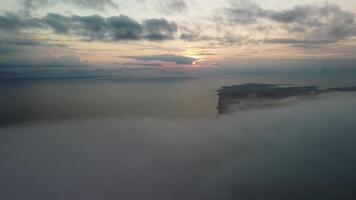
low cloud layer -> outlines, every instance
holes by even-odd
[[[35,48],[65,48],[66,46],[67,45],[54,43],[52,42],[39,40],[33,39],[25,39],[23,38],[6,36],[0,39],[0,56],[3,55],[16,54],[14,53],[24,52],[27,50],[32,50]]]
[[[159,200],[180,199],[193,200],[197,199],[244,200],[253,199],[257,200],[272,199],[276,200],[297,199],[313,200],[336,199],[344,200],[355,199],[354,189],[356,174],[355,145],[354,98],[337,97],[284,108],[242,113],[220,118],[168,120],[146,119],[117,119],[78,121],[58,121],[39,124],[22,125],[0,129],[0,160],[2,164],[0,171],[0,198],[5,199],[86,199],[90,200],[103,199],[155,199]]]
[[[166,62],[170,62],[181,65],[192,65],[194,61],[195,62],[199,60],[191,57],[167,54],[163,54],[165,55],[156,55],[138,56],[132,56],[128,58],[134,59],[140,61],[151,61]]]

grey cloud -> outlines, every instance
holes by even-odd
[[[50,13],[52,14],[48,14],[43,18],[41,20],[44,24],[49,26],[56,32],[54,33],[63,34],[68,34],[70,29],[74,26],[72,26],[73,21],[68,17],[58,14],[54,14]]]
[[[60,1],[56,0],[21,0],[22,4],[24,8],[24,10],[28,11],[35,10],[46,7],[53,6],[59,3],[64,3],[73,5],[79,8],[89,9],[100,10],[104,10],[107,8],[117,8],[118,6],[111,0],[64,0]]]
[[[19,29],[34,28],[39,28],[42,26],[41,22],[37,20],[32,18],[28,19],[26,19],[14,13],[8,12],[0,16],[0,31],[15,31]]]
[[[14,53],[21,52],[25,49],[24,48],[34,47],[38,46],[37,47],[43,46],[41,47],[66,47],[65,45],[61,44],[49,43],[51,42],[45,41],[41,41],[34,39],[26,39],[15,37],[5,37],[0,39],[0,54],[10,54]]]
[[[356,31],[355,14],[343,10],[335,5],[325,5],[323,6],[297,6],[290,10],[279,12],[272,12],[269,14],[269,18],[277,22],[284,23],[290,26],[289,31],[293,32],[297,30],[304,30],[304,33],[308,35],[313,38],[319,38],[323,40],[334,40],[336,41],[347,37],[356,35]]]
[[[192,42],[205,41],[216,41],[222,39],[220,38],[215,37],[204,35],[203,35],[193,32],[190,33],[188,32],[184,33],[183,32],[180,36],[180,39],[186,41]]]
[[[104,18],[98,15],[93,15],[91,16],[83,16],[85,17],[74,16],[72,17],[73,19],[76,23],[77,31],[79,34],[84,36],[93,40],[99,40],[105,38],[105,30],[107,26]]]
[[[218,38],[216,36],[212,35],[206,35],[205,32],[206,28],[198,24],[191,24],[191,26],[186,25],[190,22],[186,22],[184,23],[180,23],[179,25],[179,29],[181,33],[179,37],[182,40],[191,42],[202,41],[214,41]]]
[[[179,13],[181,13],[187,10],[188,8],[188,4],[183,0],[160,0],[159,3],[159,10],[166,14]]]
[[[239,37],[239,36],[226,33],[225,35],[221,36],[210,36],[197,33],[193,31],[191,32],[185,32],[180,35],[180,39],[185,41],[192,42],[215,42],[222,45],[229,45],[238,44],[245,41],[246,38]]]
[[[170,22],[165,19],[151,19],[145,20],[141,23],[125,15],[113,16],[106,18],[98,15],[84,16],[76,16],[78,15],[67,16],[50,13],[41,18],[24,18],[12,13],[9,13],[0,17],[0,27],[2,31],[24,31],[34,29],[52,29],[57,34],[72,35],[81,37],[85,40],[115,41],[126,40],[139,40],[144,39],[156,41],[174,39],[178,29],[177,25],[173,22]]]
[[[295,45],[308,44],[326,44],[334,42],[335,41],[325,40],[301,40],[290,38],[277,38],[273,39],[269,39],[263,40],[264,43],[275,44],[291,44]]]
[[[83,40],[90,41],[102,41],[109,42],[113,41],[140,40],[160,41],[178,39],[191,42],[198,41],[217,42],[221,44],[235,44],[264,42],[272,44],[277,43],[285,44],[308,43],[318,45],[333,43],[346,39],[350,37],[356,36],[356,22],[354,13],[346,11],[335,5],[301,5],[285,10],[277,10],[265,9],[246,0],[236,1],[231,7],[224,9],[224,17],[219,18],[219,21],[215,20],[217,27],[214,34],[207,35],[211,30],[213,25],[199,24],[190,25],[176,23],[162,18],[152,19],[148,19],[141,21],[136,20],[124,15],[105,17],[99,15],[81,16],[74,15],[70,16],[50,13],[43,17],[38,18],[32,17],[26,17],[12,13],[6,13],[0,16],[0,31],[7,32],[23,31],[25,32],[34,29],[51,29],[57,34],[76,36]],[[268,34],[273,29],[278,29],[286,33],[289,40],[262,39],[261,41],[257,41],[250,39],[248,35],[243,35],[235,30],[241,26],[248,33],[252,35],[256,33]],[[260,26],[261,20],[269,26]],[[265,22],[267,20],[274,23],[269,24]],[[32,5],[34,1],[27,1]]]
[[[266,11],[264,16],[269,18],[278,22],[285,23],[301,22],[309,18],[309,16],[316,14],[314,11],[316,7],[314,6],[295,6],[293,9],[280,11]]]
[[[171,62],[182,65],[190,65],[194,62],[198,60],[199,59],[197,59],[190,57],[175,55],[169,54],[165,54],[163,55],[156,55],[138,56],[132,56],[127,58],[129,58],[141,61],[156,61],[167,62]]]
[[[133,62],[127,62],[129,63],[124,63],[124,65],[129,66],[137,66],[152,67],[162,67],[162,64],[160,63],[149,63]]]
[[[79,6],[77,7],[82,7],[92,9],[96,9],[103,10],[108,7],[117,8],[117,5],[111,0],[65,0],[73,4]]]
[[[298,5],[290,9],[280,11],[270,10],[265,10],[264,15],[261,17],[266,17],[277,22],[284,23],[299,23],[312,26],[321,26],[328,22],[330,22],[336,19],[341,20],[351,20],[350,23],[353,23],[354,19],[354,14],[347,11],[341,9],[339,6],[331,4],[320,5],[322,6],[312,5]]]
[[[198,41],[200,39],[200,35],[196,33],[182,33],[180,37],[180,39],[187,41]]]
[[[250,1],[246,0],[239,0],[235,2],[230,6],[224,9],[226,14],[231,22],[236,23],[241,23],[245,24],[256,23],[260,19],[268,19],[276,22],[283,23],[299,23],[308,24],[313,26],[322,25],[322,20],[326,20],[325,17],[332,17],[346,15],[353,17],[351,13],[341,10],[338,6],[334,5],[327,4],[322,6],[314,5],[297,5],[290,9],[280,10],[265,9],[254,3]]]
[[[225,13],[231,23],[238,25],[252,25],[256,24],[262,19],[271,21],[279,24],[279,28],[296,35],[295,40],[311,40],[321,43],[324,41],[336,42],[343,39],[356,35],[356,27],[355,16],[353,13],[343,10],[336,5],[331,4],[319,5],[299,5],[290,9],[282,10],[274,10],[262,8],[256,4],[246,1],[241,0],[236,2],[230,7],[225,9]]]
[[[142,38],[143,29],[141,24],[138,22],[126,16],[122,15],[121,16],[117,16],[111,17],[107,19],[107,22],[109,26],[109,31],[111,32],[113,40],[138,40]]]
[[[209,35],[205,33],[205,27],[200,26],[195,24],[191,27],[184,26],[184,24],[180,24],[179,27],[181,33],[179,37],[181,40],[191,42],[216,42],[220,44],[226,44],[230,45],[231,44],[235,44],[241,42],[241,38],[239,37],[235,34],[227,32],[226,30],[218,35],[212,34]]]
[[[225,13],[229,16],[229,20],[234,23],[245,24],[255,23],[259,17],[263,16],[264,14],[264,10],[258,6],[258,5],[246,0],[240,0],[233,2],[232,6],[228,8],[225,8]]]
[[[1,44],[5,45],[9,45],[24,46],[35,46],[40,45],[43,43],[37,40],[31,39],[12,38],[7,38],[5,39],[0,39]]]
[[[70,17],[56,14],[49,14],[41,20],[53,29],[55,33],[62,34],[69,34],[78,35],[83,37],[88,40],[136,40],[141,39],[143,31],[142,25],[138,22],[124,15],[116,16],[105,18],[98,15],[84,16],[77,16],[75,15]]]
[[[52,59],[48,61],[47,65],[53,65],[70,66],[78,66],[87,65],[89,64],[82,61],[81,60],[81,59],[76,56],[72,55],[67,55],[63,56],[60,56]]]
[[[180,38],[181,40],[193,42],[195,41],[210,40],[211,36],[206,36],[202,34],[204,34],[204,30],[202,26],[199,24],[194,24],[196,23],[190,24],[190,23],[186,21],[187,22],[182,22],[178,25],[179,27],[180,33],[181,31]]]
[[[39,8],[48,6],[49,2],[49,0],[21,0],[22,6],[25,8],[23,9],[30,10],[35,10]]]
[[[173,39],[178,29],[176,24],[174,23],[169,22],[165,19],[161,18],[162,19],[149,19],[144,21],[143,25],[145,29],[147,32],[144,36],[144,38],[146,38],[150,40],[158,41],[170,39]]]
[[[12,53],[20,51],[20,50],[22,50],[17,47],[11,46],[0,44],[0,55],[5,55],[12,54]]]
[[[69,51],[65,54],[56,54],[44,56],[42,52],[41,59],[37,59],[36,55],[25,57],[21,56],[25,53],[28,54],[28,50],[17,46],[13,46],[16,48],[14,52],[7,53],[13,55],[8,55],[4,56],[5,60],[1,58],[1,52],[0,55],[0,79],[5,77],[17,79],[18,78],[55,78],[84,77],[88,76],[87,71],[91,65],[87,62],[81,59],[73,54]],[[74,69],[79,71],[74,77],[72,73]],[[2,48],[0,44],[0,53]],[[91,76],[95,76],[92,73]]]

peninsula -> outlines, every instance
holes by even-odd
[[[219,114],[224,114],[236,110],[245,110],[253,108],[262,108],[272,106],[278,104],[282,100],[295,97],[303,98],[308,97],[314,97],[323,94],[335,92],[356,92],[356,87],[350,87],[332,88],[322,89],[316,86],[306,86],[300,87],[287,85],[277,84],[269,84],[251,83],[247,83],[247,84],[228,86],[223,87],[217,91],[219,97],[218,104],[218,108]]]

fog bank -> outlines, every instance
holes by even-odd
[[[0,129],[0,199],[24,199],[33,200],[41,199],[62,200],[69,199],[102,200],[121,199],[130,200],[143,199],[168,200],[213,199],[226,200],[235,199],[248,200],[253,199],[260,200],[271,199],[275,200],[296,199],[355,199],[356,173],[356,150],[355,95],[344,95],[304,102],[284,107],[251,111],[213,118],[171,120],[145,119],[106,119],[54,121],[45,123],[19,125]]]

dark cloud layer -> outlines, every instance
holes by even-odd
[[[170,39],[174,39],[175,37],[175,35],[178,30],[177,24],[168,22],[166,19],[160,18],[162,19],[151,19],[145,20],[143,24],[145,29],[147,30],[147,34],[143,36],[145,37],[144,38],[151,40],[158,40],[158,41]]]
[[[7,32],[22,30],[37,28],[41,28],[43,24],[39,20],[32,18],[28,19],[20,16],[20,15],[14,13],[8,12],[0,16],[0,31]]]
[[[143,29],[142,25],[138,22],[126,16],[122,15],[118,16],[110,17],[107,20],[107,25],[109,37],[110,37],[114,40],[137,40],[142,38],[143,30]],[[89,21],[85,23],[90,25],[91,24],[89,23],[93,21]],[[106,27],[105,24],[102,24],[102,27]],[[100,25],[100,23],[95,25]],[[92,31],[95,32],[95,29]]]
[[[0,39],[0,55],[3,54],[9,54],[23,51],[25,49],[23,48],[43,47],[66,47],[66,45],[62,44],[50,43],[52,42],[38,40],[34,39],[27,39],[16,37],[5,37]]]
[[[198,60],[199,59],[197,59],[190,57],[175,55],[169,54],[166,54],[162,55],[156,55],[138,56],[133,56],[129,57],[129,58],[141,61],[155,61],[168,62],[172,62],[177,64],[186,65],[190,65],[194,62]]]
[[[150,19],[146,20],[141,23],[127,16],[123,15],[108,17],[106,18],[98,15],[84,16],[80,16],[74,15],[70,16],[66,16],[59,14],[50,13],[41,18],[24,18],[12,13],[7,13],[7,14],[0,16],[0,26],[3,31],[24,31],[34,29],[52,29],[57,34],[77,36],[87,40],[119,41],[120,40],[139,40],[144,39],[158,41],[173,39],[178,29],[176,24],[165,19]]]
[[[0,55],[5,55],[10,54],[15,52],[20,51],[20,49],[16,47],[5,45],[1,44],[0,47]]]

